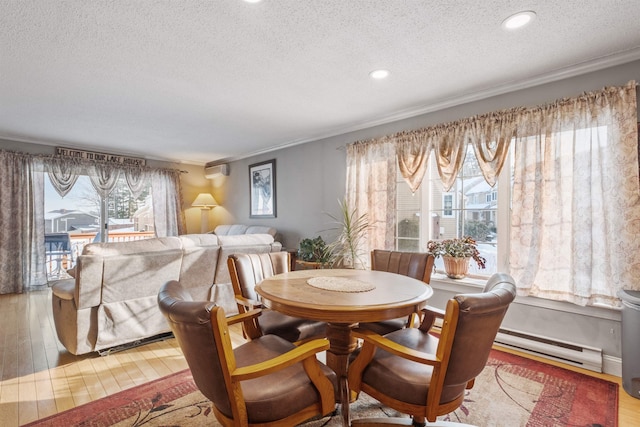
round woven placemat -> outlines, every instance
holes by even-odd
[[[307,280],[308,284],[314,287],[331,291],[346,292],[366,292],[375,289],[375,285],[365,282],[359,280],[341,277],[329,276],[325,276],[321,277],[314,277]]]

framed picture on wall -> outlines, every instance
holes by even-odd
[[[250,200],[250,218],[276,218],[276,176],[275,159],[264,162],[253,164],[249,166]]]

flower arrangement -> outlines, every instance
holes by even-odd
[[[478,251],[476,241],[468,236],[460,238],[449,239],[438,241],[430,240],[427,245],[428,252],[435,256],[436,258],[440,256],[448,256],[456,258],[473,258],[479,268],[484,269],[485,267],[486,259],[480,255],[480,252]]]

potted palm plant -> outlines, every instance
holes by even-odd
[[[476,241],[468,235],[461,238],[447,239],[438,241],[430,240],[427,245],[428,252],[432,254],[435,258],[442,256],[447,276],[454,279],[464,278],[467,274],[470,260],[473,259],[481,270],[485,268],[486,259],[480,255]]]
[[[365,263],[363,249],[363,244],[370,226],[368,220],[368,215],[365,213],[357,217],[356,210],[349,210],[346,200],[339,200],[340,212],[340,216],[326,214],[334,220],[335,227],[330,230],[339,231],[336,239],[328,245],[332,258],[331,262],[333,266],[351,268],[364,268]]]

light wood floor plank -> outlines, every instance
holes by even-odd
[[[103,357],[90,360],[95,372],[107,395],[113,394],[121,390],[116,379],[112,374],[105,361]]]
[[[19,425],[19,387],[17,379],[9,380],[3,380],[3,385],[0,391],[0,418],[6,427]]]
[[[144,373],[136,363],[128,352],[121,352],[112,355],[116,360],[116,361],[129,375],[134,385],[139,385],[148,382],[146,375]]]
[[[162,354],[158,352],[156,348],[157,344],[152,344],[146,345],[139,349],[139,355],[145,359],[156,373],[156,377],[162,377],[170,374],[173,372],[167,364],[162,358]]]
[[[133,387],[135,384],[132,379],[128,372],[120,365],[115,357],[104,356],[105,363],[108,368],[113,376],[115,378],[120,389],[123,390]]]
[[[69,364],[64,366],[64,372],[74,404],[74,406],[79,406],[91,401],[90,393],[88,389],[86,381],[79,368],[79,364]]]
[[[36,397],[38,405],[38,410],[37,415],[38,419],[44,418],[57,413],[53,389],[49,370],[47,369],[35,373],[36,393]]]
[[[31,374],[20,377],[18,390],[19,408],[19,420],[20,424],[25,424],[29,422],[34,421],[38,418],[37,394],[34,374]]]
[[[99,379],[90,360],[86,359],[79,361],[78,366],[80,375],[84,378],[85,384],[89,393],[91,400],[96,400],[100,398],[105,397],[107,393]]]
[[[138,368],[143,374],[147,382],[151,381],[160,377],[158,373],[144,356],[143,352],[139,349],[135,349],[130,353],[130,357],[133,363],[135,363]]]
[[[75,406],[69,385],[63,368],[58,367],[51,370],[51,380],[57,412],[59,413],[72,408]]]

